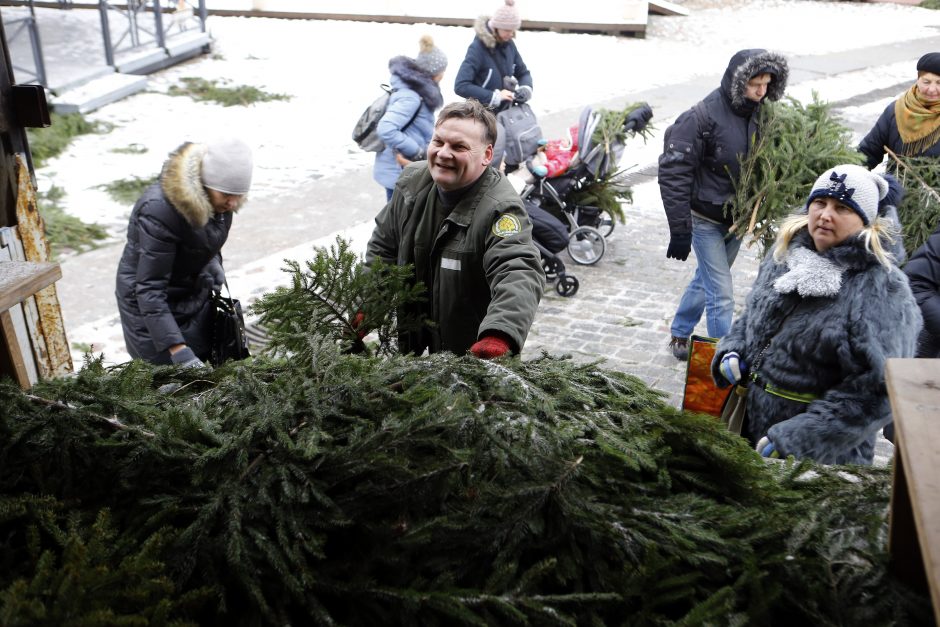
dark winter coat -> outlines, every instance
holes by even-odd
[[[759,105],[745,98],[745,91],[749,80],[758,74],[769,73],[773,76],[765,98],[775,102],[783,96],[788,78],[788,65],[782,56],[759,49],[741,51],[732,58],[722,78],[721,85],[692,108],[680,115],[664,134],[664,151],[659,160],[658,180],[670,231],[673,235],[692,234],[691,211],[717,222],[731,224],[730,214],[723,211],[723,205],[734,195],[734,182],[739,177],[740,160],[747,155],[751,141],[759,131],[757,124]]]
[[[858,150],[865,155],[868,169],[872,169],[881,163],[886,153],[885,146],[897,154],[903,155],[903,143],[898,130],[895,112],[896,103],[892,102],[885,109],[874,126],[859,144]],[[940,156],[940,142],[937,142],[925,151],[916,156],[925,156],[936,157]],[[888,168],[893,171],[894,167]]]
[[[510,183],[493,168],[486,168],[484,173],[462,198],[437,231],[431,203],[440,202],[426,162],[418,162],[405,167],[391,200],[376,218],[376,226],[367,247],[366,260],[368,264],[378,259],[390,264],[414,264],[416,278],[428,287],[428,302],[419,307],[435,326],[401,336],[400,351],[420,354],[427,348],[430,352],[447,351],[462,355],[487,331],[501,332],[510,338],[513,351],[521,351],[534,318],[544,287],[544,276],[538,250],[532,242],[532,227],[521,200]],[[504,225],[503,236],[496,235]]]
[[[232,213],[215,214],[201,180],[201,161],[205,151],[205,145],[186,143],[171,155],[164,166],[160,182],[148,187],[132,209],[127,232],[127,241],[117,270],[116,295],[127,348],[130,355],[156,363],[170,363],[167,348],[177,344],[186,344],[204,361],[210,349],[210,302],[211,278],[206,272],[208,263],[220,263],[220,251],[227,238],[232,222]]]
[[[885,361],[891,357],[912,357],[922,318],[905,276],[894,264],[881,265],[857,236],[819,255],[805,228],[796,234],[790,244],[787,259],[778,263],[770,254],[762,263],[744,312],[735,321],[729,334],[719,341],[711,370],[718,385],[727,385],[718,368],[725,353],[736,351],[749,369],[760,377],[748,386],[747,433],[752,445],[767,435],[780,453],[828,464],[872,463],[876,433],[892,419],[885,383]],[[808,404],[767,393],[765,383],[790,392],[817,396]]]
[[[469,47],[455,79],[455,93],[464,98],[473,98],[495,111],[508,108],[509,102],[501,100],[497,92],[504,88],[503,78],[507,76],[515,77],[523,91],[528,91],[527,96],[531,96],[533,84],[531,75],[516,47],[515,41],[497,42],[495,35],[487,27],[489,16],[478,17],[474,25],[476,36]]]
[[[377,134],[385,145],[385,149],[377,154],[373,171],[373,178],[386,189],[393,189],[402,168],[395,159],[396,152],[411,161],[423,160],[434,129],[435,117],[434,112],[442,106],[443,98],[439,86],[430,75],[418,68],[412,59],[402,56],[389,60],[390,82],[393,90],[385,113],[377,125]]]
[[[904,272],[909,278],[911,289],[923,315],[925,331],[935,338],[940,339],[940,227],[926,241],[923,245],[914,252],[904,268]]]

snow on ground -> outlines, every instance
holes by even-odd
[[[446,102],[453,99],[453,79],[473,35],[470,28],[377,23],[210,17],[208,25],[214,39],[212,54],[149,76],[149,90],[91,113],[88,118],[115,125],[109,133],[78,137],[67,152],[36,173],[41,190],[54,183],[66,190],[65,209],[76,216],[106,225],[116,241],[122,240],[130,207],[112,201],[100,186],[119,179],[156,176],[167,153],[185,140],[203,141],[222,134],[236,133],[257,149],[252,201],[304,195],[305,183],[371,166],[373,155],[359,151],[348,136],[362,109],[379,94],[379,84],[387,80],[387,59],[398,54],[416,55],[419,36],[429,33],[451,62],[442,85]],[[519,31],[516,42],[535,78],[533,107],[538,115],[575,108],[661,86],[680,84],[696,77],[719,75],[736,49],[762,46],[790,56],[821,54],[935,35],[940,24],[940,12],[900,5],[798,0],[691,0],[683,5],[692,12],[688,17],[650,16],[645,38]],[[794,84],[788,93],[805,102],[815,90],[823,100],[841,99],[914,79],[913,67],[905,63]],[[227,108],[166,94],[183,76],[213,79],[290,95],[290,100]],[[268,287],[282,282],[281,259],[308,256],[311,243],[292,250],[272,251],[269,257],[229,271],[230,278]],[[80,344],[107,334],[109,362],[125,359],[116,318],[85,320],[72,312],[70,341]],[[888,101],[856,107],[849,113],[874,120]],[[350,238],[365,243],[370,225],[351,225]],[[651,161],[659,151],[660,138],[651,139],[642,156]],[[147,148],[141,155],[116,152],[134,145]],[[317,234],[316,243],[330,243],[335,235]],[[656,119],[661,134],[671,120]]]

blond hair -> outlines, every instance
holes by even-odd
[[[884,240],[892,244],[895,240],[899,230],[892,222],[878,216],[873,222],[863,228],[858,235],[864,240],[866,250],[872,254],[883,266],[890,266],[894,260],[894,255],[885,248]],[[781,263],[785,258],[792,238],[801,230],[808,226],[808,214],[794,214],[787,218],[780,225],[773,253],[774,260]]]

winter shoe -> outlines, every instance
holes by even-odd
[[[669,347],[674,357],[678,360],[683,361],[687,361],[689,357],[689,345],[688,338],[683,338],[672,336],[669,345]]]

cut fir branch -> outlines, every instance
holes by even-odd
[[[617,170],[616,166],[622,155],[624,146],[629,139],[637,135],[641,136],[645,141],[651,137],[655,127],[651,124],[646,124],[638,132],[624,127],[632,112],[648,105],[641,102],[628,104],[621,110],[598,109],[599,117],[591,138],[591,145],[599,147],[602,153],[602,163],[611,163],[614,167],[601,167],[598,171],[611,170],[605,174],[589,182],[582,187],[573,191],[571,195],[572,202],[579,205],[597,207],[608,212],[612,217],[622,223],[626,217],[622,204],[633,202],[632,188],[622,182],[627,170]]]
[[[889,157],[895,165],[894,169],[905,190],[905,194],[898,208],[904,247],[909,255],[919,248],[940,226],[940,164],[935,157],[910,157],[899,155],[886,148]]]
[[[831,167],[845,163],[862,163],[862,157],[853,146],[851,132],[832,115],[830,105],[819,100],[814,91],[812,102],[805,106],[791,96],[780,102],[764,104],[761,108],[758,123],[760,130],[746,157],[740,162],[740,175],[735,184],[735,194],[731,203],[725,207],[733,219],[733,231],[758,243],[762,256],[770,249],[776,236],[776,227],[781,220],[801,207],[819,175]]]
[[[351,251],[349,242],[337,237],[336,243],[328,249],[318,247],[314,259],[306,262],[304,269],[298,262],[287,260],[285,271],[291,274],[290,285],[266,294],[252,306],[252,312],[259,315],[259,324],[268,331],[270,341],[267,350],[275,354],[289,354],[302,359],[311,360],[323,344],[337,344],[349,352],[388,354],[396,349],[398,331],[416,328],[421,322],[419,317],[403,313],[422,302],[424,287],[414,283],[412,266],[392,266],[378,262],[371,267],[364,266],[358,255]],[[364,332],[376,334],[377,342],[371,345],[364,342]]]

